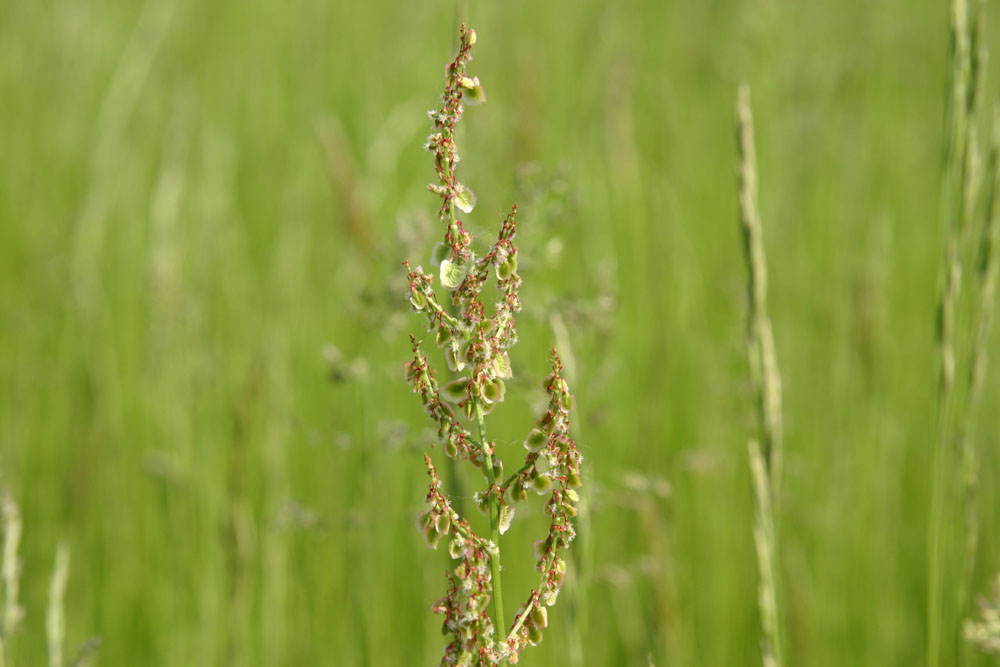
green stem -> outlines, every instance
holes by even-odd
[[[483,453],[487,479],[490,486],[488,490],[488,506],[490,525],[491,541],[494,547],[490,554],[490,561],[493,586],[492,597],[492,607],[494,626],[494,635],[500,643],[504,638],[505,625],[503,614],[499,538],[499,507],[493,458],[486,437],[484,417],[480,400],[475,398],[474,405],[479,437]]]
[[[505,489],[509,488],[510,484],[514,482],[518,477],[521,473],[525,472],[533,467],[535,458],[531,460],[523,466],[517,471],[512,474],[503,484],[501,488]]]

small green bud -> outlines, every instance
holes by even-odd
[[[528,499],[528,493],[526,488],[523,484],[519,484],[515,492],[517,500],[523,502]]]
[[[477,41],[477,35],[475,30],[470,28],[467,32],[467,42],[469,46],[475,45]]]
[[[542,641],[543,637],[541,629],[533,624],[528,626],[528,639],[532,646],[536,646]]]
[[[561,404],[564,409],[568,411],[572,411],[575,406],[575,397],[571,394],[564,394],[561,399]]]
[[[435,529],[438,533],[443,535],[449,532],[451,524],[450,516],[447,514],[440,514],[435,517],[434,524]]]
[[[441,389],[442,396],[448,401],[452,403],[458,403],[466,399],[468,394],[468,377],[463,376],[445,384]]]
[[[580,497],[578,493],[574,489],[570,488],[565,491],[565,495],[567,499],[571,502],[575,503],[579,502]]]
[[[578,473],[574,471],[569,471],[566,478],[567,480],[567,485],[570,487],[580,487],[582,483],[581,479]],[[575,495],[578,500],[578,496],[574,490],[573,492],[571,492]]]
[[[477,201],[477,197],[473,191],[460,184],[457,187],[457,193],[454,202],[455,202],[455,206],[465,213],[471,213],[475,207]]]
[[[442,285],[449,291],[453,291],[457,290],[465,278],[468,272],[468,264],[458,264],[446,259],[441,262],[440,267],[439,275]]]
[[[530,452],[538,452],[544,447],[547,442],[547,436],[543,431],[535,427],[528,435],[524,442],[524,447]]]
[[[535,606],[530,613],[530,619],[533,625],[539,628],[547,628],[547,608],[543,607],[539,607]]]
[[[458,448],[456,440],[453,438],[449,438],[445,444],[445,452],[448,457],[454,460],[456,460],[458,456]]]

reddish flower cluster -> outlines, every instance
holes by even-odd
[[[549,396],[549,406],[523,443],[528,452],[524,465],[500,490],[502,497],[509,494],[512,500],[526,500],[529,487],[540,493],[553,489],[543,511],[551,518],[547,537],[536,544],[536,570],[542,575],[539,587],[531,592],[528,599],[519,610],[508,644],[513,656],[527,643],[534,645],[541,641],[542,629],[548,624],[546,607],[554,604],[563,583],[567,563],[557,553],[567,548],[576,535],[571,520],[576,515],[579,496],[575,489],[581,485],[580,468],[582,457],[575,442],[569,435],[570,424],[569,413],[575,405],[562,374],[563,367],[557,351],[552,349],[552,373],[543,381]]]
[[[421,514],[419,524],[433,549],[443,537],[451,537],[448,547],[449,555],[459,562],[452,572],[447,572],[449,587],[447,593],[432,605],[433,612],[444,615],[442,633],[452,637],[452,641],[445,647],[442,665],[496,664],[500,658],[493,644],[494,628],[488,610],[492,589],[490,555],[497,547],[475,535],[467,521],[460,519],[440,490],[441,481],[429,457],[425,455],[425,462],[431,479],[430,488],[426,498],[429,509]]]
[[[431,480],[426,509],[418,523],[432,549],[447,536],[450,555],[460,563],[448,573],[449,591],[432,605],[435,612],[445,615],[443,632],[451,637],[442,660],[442,665],[487,665],[517,662],[519,650],[529,643],[537,644],[547,623],[547,607],[553,605],[562,584],[566,566],[558,551],[567,547],[575,535],[570,519],[576,515],[581,457],[569,433],[569,413],[573,405],[557,352],[552,352],[552,373],[544,380],[550,403],[524,442],[528,451],[524,466],[503,483],[503,464],[494,457],[494,443],[487,441],[483,417],[505,398],[505,380],[512,376],[509,350],[517,341],[515,316],[520,310],[515,217],[516,205],[503,222],[496,243],[480,258],[471,248],[472,240],[455,211],[471,212],[477,202],[473,193],[456,179],[455,168],[459,160],[454,141],[454,127],[463,114],[463,104],[485,100],[478,78],[466,77],[465,68],[476,33],[463,26],[460,53],[447,69],[447,83],[440,110],[429,112],[436,128],[425,147],[434,153],[438,183],[428,187],[443,199],[439,215],[446,230],[444,242],[436,247],[431,262],[438,268],[441,285],[451,296],[452,312],[445,309],[434,293],[434,276],[405,262],[408,282],[407,298],[416,312],[425,314],[427,327],[444,354],[449,369],[460,376],[440,387],[416,338],[410,335],[414,357],[406,366],[406,379],[438,429],[437,434],[449,457],[471,460],[483,473],[488,487],[476,495],[476,504],[490,519],[491,540],[478,538],[440,492],[440,481],[429,457],[424,456]],[[509,529],[514,515],[514,501],[527,500],[529,487],[540,493],[551,493],[543,511],[551,520],[547,538],[538,542],[537,567],[542,579],[509,628],[504,627],[498,538]],[[480,295],[491,274],[495,274],[499,298],[489,318]],[[477,425],[477,440],[463,424],[453,405]]]
[[[479,466],[482,457],[481,448],[470,446],[470,434],[459,422],[451,406],[442,400],[433,370],[429,368],[426,357],[421,351],[419,343],[412,334],[411,339],[414,359],[404,365],[406,378],[415,393],[420,395],[425,412],[438,426],[437,436],[444,445],[446,453],[453,459],[462,458],[471,460]]]

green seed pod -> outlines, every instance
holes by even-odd
[[[559,591],[559,587],[548,587],[544,592],[542,596],[542,601],[548,606],[553,606],[556,602],[558,595]]]
[[[453,334],[450,327],[444,326],[438,327],[435,337],[435,342],[438,348],[443,348],[451,342]]]
[[[575,397],[571,394],[564,394],[561,399],[560,402],[563,408],[567,411],[572,411],[575,407]]]
[[[505,504],[500,508],[499,521],[499,532],[501,535],[506,533],[512,522],[515,512],[515,508],[509,504]]]
[[[492,362],[493,368],[497,378],[504,379],[510,378],[512,374],[510,359],[508,353],[504,353],[494,357]]]
[[[430,261],[431,265],[435,267],[440,267],[440,265],[444,260],[448,258],[451,252],[451,248],[443,242],[438,242],[432,249]]]
[[[566,479],[568,487],[580,487],[582,484],[581,478],[577,472],[571,470],[567,474]],[[574,491],[574,495],[576,495]]]
[[[580,497],[578,493],[574,489],[570,488],[565,491],[565,497],[571,502],[575,503],[579,502]]]
[[[547,442],[547,436],[543,431],[535,427],[528,435],[524,442],[524,447],[530,452],[538,452],[544,447]]]
[[[465,213],[471,213],[475,206],[477,201],[477,198],[473,191],[460,184],[458,184],[457,194],[454,200],[455,206]]]
[[[536,646],[542,641],[543,637],[541,629],[536,626],[532,624],[528,626],[528,639],[532,646]]]
[[[577,508],[575,506],[568,504],[564,504],[563,508],[565,512],[568,517],[573,518],[577,516],[578,512]]]
[[[514,274],[515,264],[509,261],[505,261],[497,264],[496,263],[495,270],[498,280],[507,280]]]
[[[432,549],[436,549],[442,535],[437,531],[433,524],[427,526],[424,531],[424,536],[428,546]]]
[[[453,372],[459,372],[464,369],[466,365],[465,356],[465,348],[460,346],[458,341],[452,340],[451,345],[445,349],[445,357],[448,368]]]
[[[551,479],[545,475],[538,475],[533,479],[532,484],[535,491],[540,495],[546,493],[551,488],[552,484]]]
[[[463,101],[470,106],[478,105],[486,101],[486,97],[485,92],[478,78],[479,77],[464,77],[460,80],[460,84],[464,90]]]
[[[517,500],[523,502],[528,499],[528,495],[527,488],[522,484],[518,484],[516,491],[516,496]]]
[[[551,463],[548,458],[548,457],[541,453],[535,460],[535,469],[538,475],[542,475],[548,472],[551,468]]]
[[[451,525],[450,515],[446,514],[440,514],[435,517],[434,524],[435,529],[439,534],[443,535],[449,532]]]
[[[448,401],[452,403],[458,403],[466,399],[468,395],[468,377],[463,376],[445,384],[441,389],[441,395]]]
[[[457,537],[449,542],[448,550],[449,554],[452,559],[459,559],[464,555],[465,549],[465,544],[463,538]]]
[[[457,290],[465,278],[468,272],[468,264],[458,264],[446,259],[441,262],[439,274],[442,285],[449,291],[453,291]]]
[[[539,628],[547,628],[547,608],[543,607],[536,607],[531,610],[530,619],[533,625]]]
[[[409,299],[411,304],[416,311],[422,311],[427,305],[427,297],[421,292],[411,290]]]
[[[505,385],[502,380],[497,379],[488,383],[483,387],[482,394],[483,400],[487,403],[491,404],[500,402],[503,400],[505,393]]]
[[[458,448],[456,440],[453,438],[449,438],[445,444],[445,452],[448,457],[454,460],[457,460],[458,454]]]

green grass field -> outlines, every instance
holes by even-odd
[[[419,403],[402,380],[410,330],[422,335],[421,319],[407,313],[403,259],[424,264],[437,238],[431,157],[421,150],[458,32],[453,3],[145,0],[5,2],[0,10],[0,469],[23,513],[23,629],[8,640],[8,665],[45,665],[45,610],[57,542],[70,546],[66,656],[96,635],[101,665],[435,665],[443,644],[430,604],[443,592],[447,554],[428,550],[414,523],[427,487],[421,456],[431,442]],[[926,661],[929,513],[936,430],[935,312],[943,273],[944,239],[940,199],[948,67],[948,10],[946,1],[536,2],[468,2],[479,40],[471,70],[483,80],[490,102],[467,113],[461,130],[462,175],[480,199],[466,226],[489,239],[514,200],[519,204],[523,312],[507,400],[490,418],[501,456],[517,457],[553,343],[561,346],[579,405],[573,430],[584,454],[586,504],[571,577],[542,645],[524,652],[521,665],[748,665],[760,663],[752,494],[746,442],[756,427],[745,350],[745,275],[738,222],[734,104],[739,81],[752,85],[772,318],[785,395],[785,472],[779,539],[787,657],[789,665],[915,665]],[[974,433],[980,452],[980,542],[972,589],[982,593],[1000,566],[1000,384],[993,363]],[[509,606],[527,590],[540,518],[515,524],[502,543]],[[954,635],[945,650],[966,665],[991,664]],[[1000,55],[1000,8],[991,7],[988,42]],[[990,65],[985,107],[995,99],[1000,68]],[[476,480],[461,476],[467,506]]]

